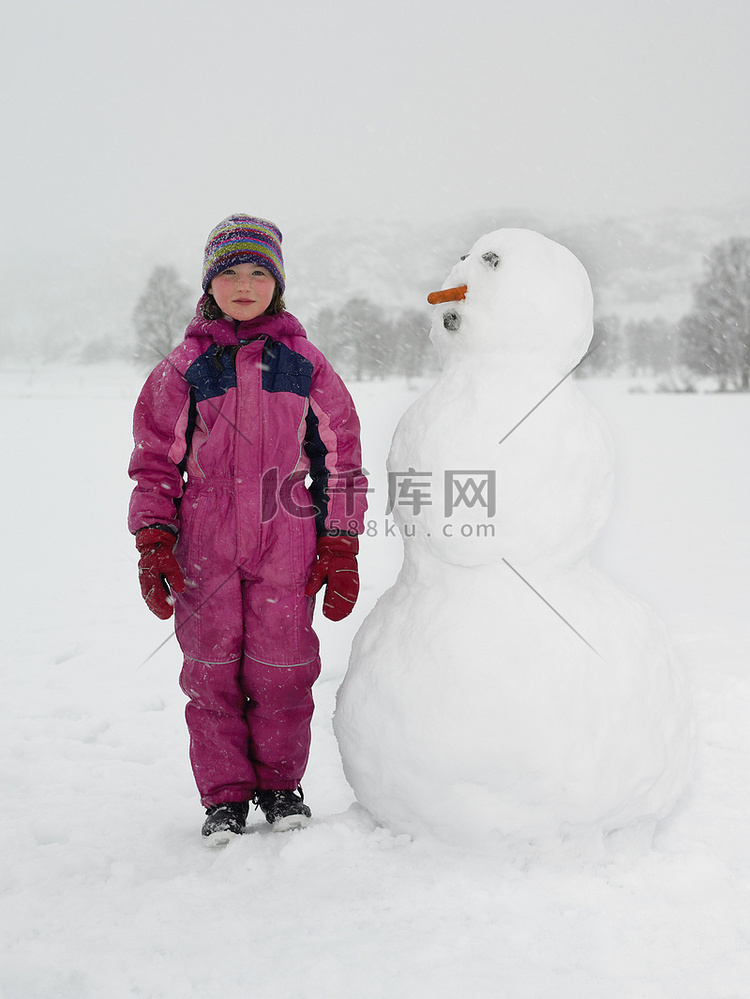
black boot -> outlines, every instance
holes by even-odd
[[[305,826],[311,816],[311,810],[305,803],[301,785],[296,792],[292,790],[257,790],[253,799],[256,806],[261,808],[268,822],[273,825],[275,830],[282,831]]]
[[[210,806],[206,811],[206,817],[202,829],[202,836],[207,838],[212,845],[228,842],[232,837],[243,833],[249,808],[249,802],[229,802]]]

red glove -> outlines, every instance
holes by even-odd
[[[165,620],[173,615],[173,603],[171,592],[182,593],[185,588],[184,578],[173,554],[176,537],[171,531],[155,527],[141,528],[136,534],[136,546],[141,555],[139,563],[139,577],[142,594],[150,610],[159,618]]]
[[[323,612],[326,617],[335,621],[343,619],[352,611],[359,592],[359,578],[356,556],[358,552],[358,537],[346,535],[319,537],[317,544],[317,559],[305,590],[307,596],[314,596],[327,580],[326,594],[323,605]]]

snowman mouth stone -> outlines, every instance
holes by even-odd
[[[443,325],[446,330],[453,332],[457,331],[461,325],[461,315],[456,311],[451,309],[445,312],[443,316]]]

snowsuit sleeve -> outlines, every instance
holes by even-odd
[[[129,476],[137,482],[130,501],[128,525],[132,534],[145,526],[156,524],[178,531],[178,509],[185,485],[181,466],[187,453],[189,427],[191,420],[191,396],[189,387],[175,359],[176,351],[157,366],[147,380],[136,403],[133,425],[135,447],[130,460]]]
[[[316,365],[310,391],[305,449],[310,460],[311,496],[317,512],[316,525],[318,536],[345,533],[361,534],[364,529],[364,514],[367,507],[367,482],[362,466],[359,420],[351,397],[342,380],[321,355],[320,364]]]

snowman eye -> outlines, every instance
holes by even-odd
[[[460,261],[466,260],[469,255],[470,254],[465,254],[460,257]]]
[[[499,255],[492,251],[488,251],[482,255],[482,260],[486,262],[488,266],[494,269],[499,265],[500,261]]]

